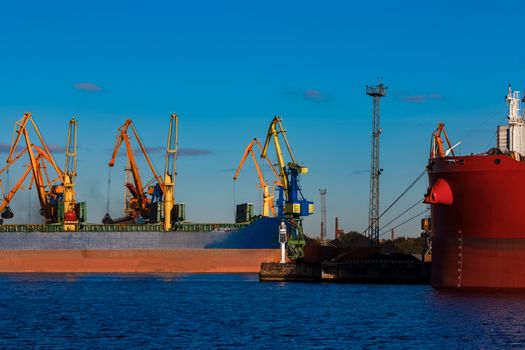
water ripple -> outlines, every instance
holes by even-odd
[[[432,348],[444,349],[485,348],[525,348],[525,294],[498,293],[461,293],[435,290],[428,286],[395,286],[339,284],[259,283],[256,275],[170,275],[154,276],[132,275],[0,275],[0,348],[83,349],[177,348],[252,349],[324,349],[347,348],[382,349]]]

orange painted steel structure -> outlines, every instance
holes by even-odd
[[[10,203],[14,196],[21,187],[24,182],[31,171],[33,167],[27,166],[25,171],[20,177],[15,185],[11,188],[7,194],[3,193],[3,200],[0,204],[0,212],[2,212],[5,208],[9,206]],[[43,154],[39,153],[35,159],[38,166],[40,169],[41,159],[43,158]],[[12,164],[22,156],[27,151],[27,147],[17,156],[11,164]],[[0,170],[0,174],[1,174],[10,167],[7,166]],[[31,184],[34,182],[31,180]]]
[[[31,169],[33,175],[31,183],[35,184],[43,216],[50,222],[54,221],[56,214],[56,208],[54,203],[59,195],[64,192],[64,188],[63,184],[55,184],[63,180],[63,172],[57,165],[39,129],[30,113],[25,113],[23,117],[16,122],[11,145],[7,160],[7,165],[4,169],[6,170],[18,160],[26,152],[29,157],[29,164],[28,169]],[[35,145],[31,142],[28,129],[28,124],[32,126],[41,144],[41,148]],[[44,158],[53,168],[58,176],[51,178],[43,161]],[[26,171],[15,187],[16,189],[9,199],[10,201],[29,173]],[[19,143],[23,136],[26,146],[16,157],[15,153],[19,147]],[[9,200],[4,206],[8,206]],[[34,155],[36,150],[38,155]],[[44,175],[46,179],[44,182]]]
[[[126,153],[130,163],[135,189],[134,198],[132,200],[132,207],[140,212],[143,217],[147,217],[149,213],[148,205],[150,201],[150,199],[146,197],[145,190],[142,179],[140,175],[130,138],[128,134],[130,128],[143,154],[152,173],[154,178],[164,192],[164,183],[162,179],[158,174],[148,154],[146,149],[141,140],[136,129],[133,124],[132,120],[128,119],[118,130],[111,160],[109,161],[108,166],[113,168],[119,151],[123,141],[126,147]]]
[[[444,123],[440,122],[438,125],[437,129],[433,132],[432,137],[431,147],[430,158],[440,157],[444,157],[448,155],[443,148],[443,142],[441,134],[443,134],[447,143],[449,148],[449,152],[454,156],[454,151],[451,143],[444,127]]]

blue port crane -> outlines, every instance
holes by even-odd
[[[303,175],[308,173],[308,168],[302,165],[299,165],[293,153],[280,117],[275,116],[269,126],[266,138],[261,154],[263,158],[267,156],[268,149],[272,140],[276,153],[278,164],[281,186],[279,186],[278,211],[280,216],[288,222],[289,226],[288,255],[290,259],[296,261],[301,259],[304,255],[303,250],[305,242],[302,225],[302,217],[311,215],[314,211],[314,203],[305,199],[301,191],[299,184],[299,175]],[[279,134],[284,141],[290,160],[286,163],[280,141]]]

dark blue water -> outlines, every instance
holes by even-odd
[[[83,349],[106,348],[255,348],[278,349],[387,348],[431,348],[446,349],[469,348],[525,348],[525,294],[439,292],[428,286],[396,286],[337,284],[259,283],[256,275],[135,276],[127,275],[1,275],[0,280],[0,348],[79,348]]]

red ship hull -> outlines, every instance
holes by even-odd
[[[429,185],[435,192],[435,203],[431,207],[432,229],[432,283],[433,287],[474,288],[525,288],[525,163],[517,161],[507,156],[476,155],[472,156],[436,158],[429,160]],[[439,178],[441,183],[437,185]]]

